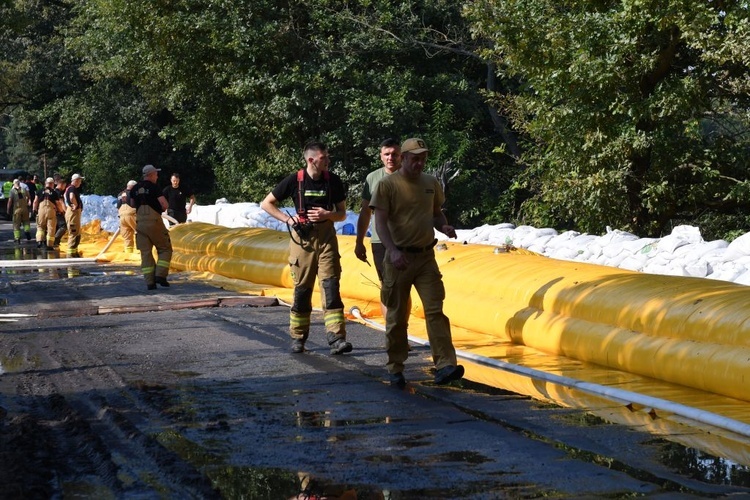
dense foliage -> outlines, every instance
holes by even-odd
[[[316,138],[330,144],[335,169],[349,185],[349,207],[356,208],[365,173],[378,166],[377,145],[385,137],[423,136],[432,149],[428,167],[449,181],[448,217],[460,227],[504,221],[601,233],[605,225],[656,236],[681,223],[699,224],[707,237],[726,237],[749,229],[748,204],[748,10],[742,3],[642,0],[567,2],[549,1],[479,0],[462,5],[446,0],[345,2],[334,0],[166,0],[0,0],[0,160],[12,167],[27,165],[30,157],[61,173],[83,172],[89,192],[114,193],[147,162],[181,174],[199,193],[199,202],[210,203],[221,196],[233,201],[258,201],[283,176],[301,166],[300,146]]]
[[[516,185],[532,194],[521,210],[522,217],[534,224],[574,227],[599,232],[603,223],[642,234],[658,235],[680,222],[697,223],[721,234],[732,227],[748,229],[750,137],[748,133],[750,13],[745,2],[645,0],[563,2],[555,1],[482,0],[470,3],[465,12],[476,35],[489,41],[482,55],[497,63],[504,77],[517,79],[522,87],[496,100],[530,142],[519,161],[528,166]]]

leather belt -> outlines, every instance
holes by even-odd
[[[412,253],[421,253],[426,252],[434,248],[438,241],[436,238],[430,245],[424,247],[404,246],[396,246],[397,249],[403,252]]]

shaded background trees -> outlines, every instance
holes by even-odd
[[[530,193],[519,215],[530,223],[600,232],[603,224],[656,237],[679,223],[699,224],[710,237],[722,236],[734,229],[747,230],[748,196],[748,55],[748,7],[743,2],[601,1],[580,2],[485,0],[471,3],[465,13],[477,36],[489,41],[483,57],[497,62],[501,75],[521,81],[523,90],[506,94],[499,102],[530,143],[519,160],[529,168],[518,178],[518,186]]]
[[[259,201],[280,178],[301,166],[300,147],[311,138],[329,143],[336,170],[348,184],[350,209],[357,206],[360,186],[367,172],[378,166],[377,145],[384,137],[423,136],[432,148],[428,168],[451,178],[447,208],[451,220],[461,227],[505,221],[602,233],[606,225],[656,237],[678,223],[700,224],[706,237],[730,237],[749,229],[747,200],[748,119],[747,8],[737,4],[686,2],[521,2],[514,0],[481,0],[461,6],[446,0],[415,2],[304,0],[299,2],[195,0],[98,0],[70,2],[5,1],[1,4],[0,86],[4,147],[0,159],[15,168],[22,157],[45,158],[56,170],[85,172],[89,192],[114,193],[147,162],[182,173],[207,204],[222,196],[232,201]]]

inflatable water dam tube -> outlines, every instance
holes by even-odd
[[[436,255],[447,289],[444,311],[458,331],[465,329],[501,343],[528,346],[543,352],[750,402],[750,287],[707,279],[643,274],[610,267],[559,260],[515,251],[498,251],[491,246],[442,241],[436,248]],[[291,291],[293,286],[288,265],[288,233],[258,228],[228,228],[198,222],[176,226],[170,230],[174,251],[172,266],[181,270],[204,271]],[[379,291],[375,270],[354,257],[355,236],[339,236],[343,272],[341,287],[342,296],[366,304],[361,313],[379,315]],[[414,296],[412,314],[422,318],[421,301]],[[454,332],[454,342],[461,343],[460,333]]]

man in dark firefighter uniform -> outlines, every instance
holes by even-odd
[[[136,209],[136,245],[141,255],[141,266],[148,290],[156,289],[156,284],[166,287],[170,286],[167,279],[172,253],[172,246],[168,230],[165,226],[161,216],[162,212],[166,211],[168,206],[167,201],[156,183],[158,179],[159,170],[152,165],[146,165],[143,169],[143,179],[132,187],[130,193],[130,206]],[[156,247],[157,260],[154,259],[153,251]]]
[[[290,271],[295,285],[293,303],[290,313],[290,334],[292,338],[292,353],[302,353],[309,334],[312,308],[312,297],[316,276],[319,280],[327,339],[331,354],[342,354],[352,351],[352,346],[346,339],[344,308],[340,293],[341,268],[337,237],[334,222],[346,219],[346,193],[341,179],[328,170],[330,160],[326,145],[319,142],[311,142],[304,147],[305,168],[285,178],[266,197],[261,204],[262,208],[276,219],[286,223],[290,228]],[[289,198],[294,201],[296,213],[291,215],[279,209],[278,203]]]
[[[55,234],[57,227],[57,213],[66,211],[61,196],[54,188],[54,178],[47,178],[43,187],[39,191],[33,203],[33,209],[37,214],[37,226],[36,239],[38,248],[52,249],[54,246]]]

